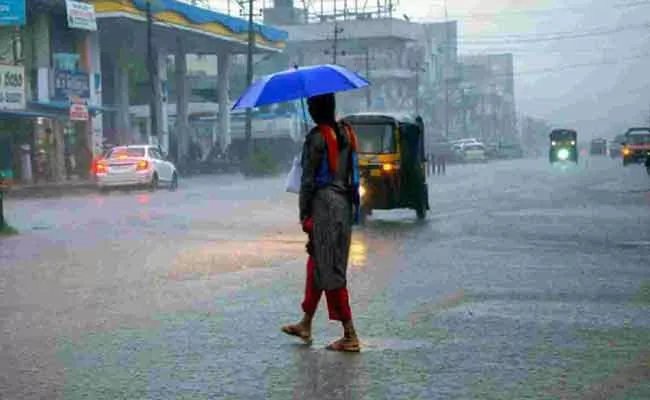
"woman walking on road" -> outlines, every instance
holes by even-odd
[[[346,277],[352,230],[354,194],[353,176],[356,169],[356,159],[351,156],[356,150],[356,136],[350,126],[335,121],[335,98],[332,93],[308,98],[309,112],[317,126],[307,135],[303,149],[302,162],[303,173],[302,177],[299,203],[301,224],[304,232],[308,234],[309,240],[307,245],[308,257],[305,296],[302,303],[303,317],[299,323],[282,327],[284,333],[298,337],[308,344],[312,343],[312,321],[324,290],[326,296],[330,320],[341,321],[343,328],[343,337],[327,346],[329,350],[348,352],[360,352],[360,343],[354,328],[349,302]]]

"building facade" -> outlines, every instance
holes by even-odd
[[[27,183],[44,180],[59,181],[76,176],[84,177],[88,176],[93,155],[101,144],[102,123],[99,115],[102,110],[101,87],[101,76],[99,72],[99,46],[92,8],[85,3],[69,0],[64,3],[44,0],[28,0],[22,3],[24,7],[22,18],[17,18],[13,24],[6,24],[0,31],[0,45],[10,51],[1,51],[0,68],[3,77],[14,74],[21,84],[9,89],[10,80],[3,79],[0,107],[2,146],[9,147],[12,158],[12,168],[15,179]]]
[[[283,60],[274,65],[275,70],[287,68],[294,65],[308,65],[334,63],[344,66],[368,78],[372,85],[366,89],[342,93],[337,96],[337,107],[340,115],[364,111],[402,112],[419,113],[423,118],[429,134],[438,136],[446,133],[446,126],[454,122],[453,108],[445,106],[446,92],[453,93],[457,68],[457,26],[456,21],[424,24],[392,17],[390,10],[379,9],[369,12],[363,10],[342,8],[328,15],[322,14],[316,19],[305,18],[305,12],[295,7],[292,1],[275,1],[275,7],[265,10],[265,19],[270,23],[283,23],[282,27],[289,35]],[[296,19],[286,20],[287,15],[296,15]],[[282,18],[277,20],[279,14]]]
[[[517,119],[514,90],[513,54],[487,54],[485,55],[469,55],[460,57],[460,72],[459,103],[463,126],[467,137],[474,137],[481,138],[485,143],[510,142],[518,142]]]

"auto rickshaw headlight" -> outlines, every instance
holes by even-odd
[[[382,165],[382,170],[385,172],[390,172],[396,169],[398,167],[394,164],[389,163],[385,163],[383,164]]]
[[[566,149],[560,149],[557,154],[558,159],[564,161],[566,161],[569,157],[569,151]]]
[[[576,141],[572,140],[571,143],[572,146],[575,146],[576,145]]]
[[[552,141],[551,144],[552,146],[556,146],[557,142],[556,141]]]

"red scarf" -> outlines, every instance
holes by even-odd
[[[338,157],[338,147],[336,134],[334,130],[330,125],[324,124],[318,125],[320,133],[325,141],[327,148],[330,172],[333,174],[337,171]],[[357,139],[353,129],[349,124],[343,123],[344,129],[350,143],[352,151],[357,151]]]

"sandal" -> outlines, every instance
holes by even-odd
[[[311,333],[301,327],[297,324],[295,325],[286,325],[281,328],[282,332],[288,335],[300,338],[305,344],[311,344],[313,340],[312,341]]]
[[[340,339],[329,344],[326,348],[327,350],[341,352],[360,352],[361,347],[358,339],[344,338]]]

